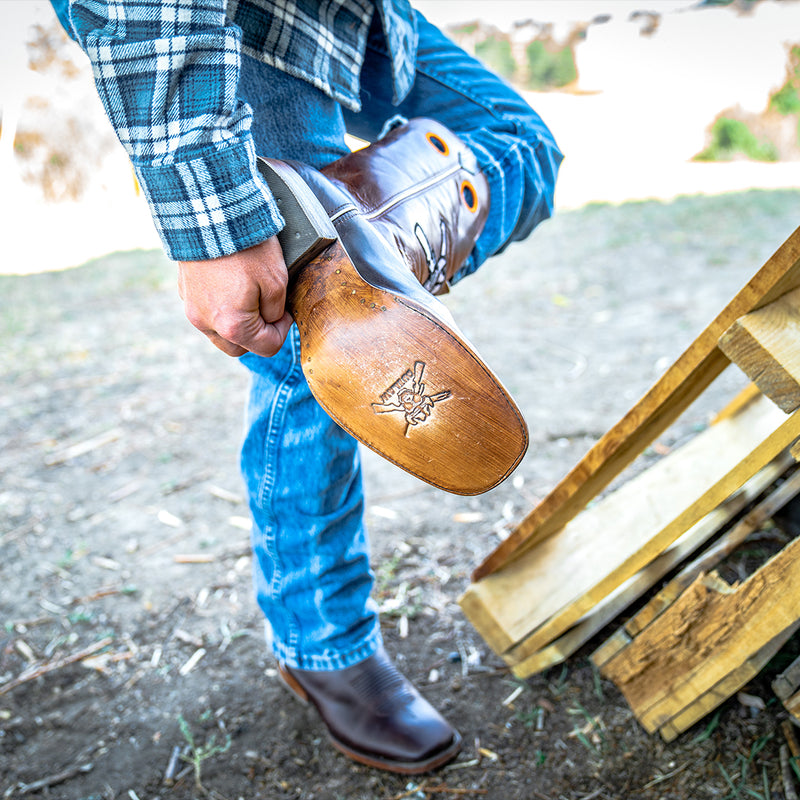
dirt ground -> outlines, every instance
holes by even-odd
[[[595,673],[587,656],[614,629],[613,625],[563,665],[523,682],[513,679],[463,616],[457,602],[472,569],[657,378],[796,227],[800,216],[800,191],[778,191],[611,206],[601,205],[561,214],[457,288],[448,300],[463,329],[516,396],[531,428],[531,449],[515,475],[491,493],[471,499],[447,495],[418,482],[367,451],[364,455],[367,507],[386,645],[406,673],[463,733],[465,749],[454,764],[432,776],[408,779],[354,765],[328,746],[321,724],[280,686],[251,591],[248,516],[236,465],[246,376],[236,361],[219,354],[184,319],[174,286],[173,267],[157,252],[120,253],[67,272],[0,278],[0,744],[0,797],[178,799],[195,797],[339,800],[468,797],[510,800],[785,798],[778,760],[783,713],[768,680],[800,650],[795,638],[747,692],[766,701],[762,711],[733,699],[670,745],[643,732],[616,688]],[[715,409],[745,382],[731,367],[660,441],[666,448],[702,429]],[[786,525],[780,522],[761,536],[780,538]],[[202,790],[196,787],[192,751],[201,769]],[[39,676],[13,685],[32,668]]]

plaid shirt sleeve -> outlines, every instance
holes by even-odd
[[[283,227],[283,220],[272,197],[256,170],[254,145],[250,135],[251,113],[249,107],[237,99],[241,31],[225,19],[225,0],[72,0],[71,21],[74,35],[92,62],[95,81],[107,114],[135,168],[168,256],[174,260],[203,260],[230,254],[268,239]]]

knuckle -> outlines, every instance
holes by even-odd
[[[185,308],[185,314],[188,321],[196,328],[200,330],[206,330],[208,326],[207,327],[205,316],[195,307],[188,305]]]
[[[214,329],[219,336],[226,340],[234,342],[241,338],[242,331],[243,327],[241,323],[238,319],[228,316],[223,316],[215,320]]]

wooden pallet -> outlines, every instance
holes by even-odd
[[[698,524],[709,515],[727,503],[736,503],[733,494],[783,453],[800,434],[800,413],[788,417],[761,395],[736,412],[717,423],[628,482],[570,522],[558,536],[545,540],[502,570],[471,586],[461,598],[461,606],[476,628],[496,652],[502,655],[518,677],[526,677],[540,665],[540,653],[569,632],[587,615],[612,601],[614,591],[630,580],[650,578],[649,586],[658,581],[658,560],[670,546]]]
[[[785,295],[800,287],[800,231],[799,227],[635,407],[613,427],[475,572],[474,581],[459,601],[467,616],[490,645],[521,678],[555,663],[593,635],[622,609],[624,600],[640,595],[704,540],[701,530],[719,528],[713,520],[755,488],[742,489],[769,465],[773,469],[800,434],[800,412],[785,413],[769,401],[770,392],[791,396],[793,379],[800,407],[800,369],[794,370],[790,336],[775,319],[792,319]],[[730,358],[744,350],[760,353],[743,366],[760,391],[742,396],[724,411],[715,425],[587,509],[587,505],[700,395],[730,363]]]
[[[476,581],[502,568],[527,550],[557,533],[622,472],[649,445],[680,416],[683,412],[719,375],[731,362],[718,345],[720,338],[739,318],[773,302],[800,286],[800,228],[798,228],[633,408],[595,444],[581,460],[549,494],[475,570],[472,578]]]
[[[695,723],[742,687],[756,675],[800,626],[800,593],[786,590],[800,579],[800,539],[795,539],[742,584],[728,585],[716,572],[702,573],[664,610],[623,648],[606,661],[601,661],[606,653],[595,654],[596,663],[601,662],[601,674],[613,681],[622,692],[642,726],[650,733],[658,731],[667,742]]]
[[[716,568],[720,562],[744,543],[748,536],[759,528],[800,492],[800,471],[795,469],[789,477],[755,506],[738,523],[715,540],[711,545],[690,561],[595,651],[591,659],[600,669],[632,642],[634,638],[656,620],[698,578]],[[776,470],[784,468],[781,462]]]
[[[621,689],[640,722],[650,732],[657,731],[669,742],[740,689],[757,674],[800,626],[800,595],[786,589],[794,579],[794,561],[800,553],[800,540],[795,540],[747,579],[741,586],[726,584],[713,569],[800,491],[800,471],[796,470],[742,519],[676,575],[633,616],[593,653],[592,662]]]
[[[691,528],[663,553],[655,558],[649,565],[614,591],[566,633],[552,643],[515,666],[516,673],[527,675],[542,671],[564,661],[649,591],[666,575],[675,569],[727,525],[747,506],[751,504],[795,463],[787,453],[783,453],[754,476],[738,491]],[[785,491],[771,495],[732,529],[715,542],[708,552],[726,555],[743,542],[745,538],[777,510],[776,501],[782,505],[790,499]],[[658,595],[664,607],[675,598],[679,589],[686,588],[674,577]],[[798,483],[793,492],[800,491],[800,477]]]

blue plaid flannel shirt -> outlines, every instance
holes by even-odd
[[[174,260],[202,260],[227,255],[264,241],[281,229],[284,220],[256,168],[254,147],[250,132],[252,111],[236,95],[241,51],[307,80],[348,108],[359,110],[359,76],[372,14],[380,13],[394,66],[394,95],[401,100],[413,82],[416,34],[409,0],[227,0],[173,0],[51,0],[61,22],[90,58],[98,91],[108,116],[132,162],[168,256]]]

